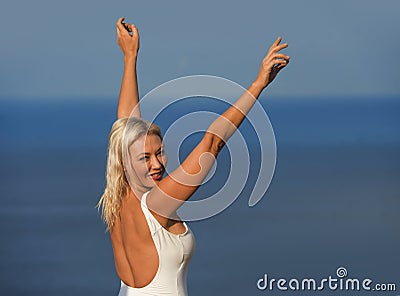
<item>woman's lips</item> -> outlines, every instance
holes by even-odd
[[[162,172],[158,172],[158,173],[149,174],[149,177],[153,179],[153,180],[157,180],[157,181],[161,179],[163,174]]]

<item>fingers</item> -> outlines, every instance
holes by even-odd
[[[274,62],[274,66],[278,67],[276,68],[281,68],[285,66],[289,63],[287,60],[277,60],[275,61]]]
[[[125,18],[124,17],[120,17],[116,23],[117,29],[121,32],[123,31],[124,27],[122,23]]]
[[[265,64],[266,69],[281,68],[282,68],[288,64],[290,59],[290,57],[283,54],[275,54],[274,56],[269,58],[264,61],[264,66]]]
[[[281,40],[283,39],[279,36],[276,40],[271,46],[267,55],[265,56],[264,61],[267,66],[268,64],[268,68],[271,67],[275,67],[278,69],[282,68],[288,64],[290,59],[290,57],[289,56],[278,52],[281,50],[288,47],[287,43],[280,44]]]
[[[131,29],[132,25],[128,23],[122,23],[122,24],[124,27],[128,32],[132,32],[132,27]]]
[[[120,37],[122,35],[126,36],[127,35],[136,35],[137,37],[139,36],[137,27],[134,24],[126,23],[123,22],[125,18],[124,17],[120,17],[116,23],[118,37]]]
[[[274,59],[280,59],[289,60],[290,58],[291,57],[285,54],[280,53],[276,53],[272,55],[271,58]]]
[[[279,64],[277,67],[278,70],[280,70],[284,68],[287,64],[288,63],[284,64]]]
[[[122,18],[119,18],[117,22],[116,21],[117,30],[120,34],[124,34],[124,35],[128,34],[129,36],[129,24],[123,23],[124,17],[120,17]]]
[[[125,18],[126,17],[121,17],[117,20],[116,25],[117,25],[121,23],[122,23],[122,22]]]
[[[281,62],[284,61],[286,62],[286,64],[289,62],[290,58],[290,56],[280,53],[273,53],[275,54],[270,54],[265,57],[264,62],[270,66],[274,66],[273,65]]]
[[[279,45],[280,41],[281,43],[282,37],[279,36],[273,44],[273,46],[275,46]]]
[[[288,45],[289,44],[286,43],[278,45],[275,49],[275,51],[279,51],[283,49],[288,47]]]
[[[279,68],[287,65],[288,63],[288,61],[287,60],[277,59],[275,60],[270,61],[268,66],[272,68],[274,67],[278,67]]]
[[[288,47],[288,44],[286,43],[282,43],[284,44],[276,45],[274,44],[271,46],[269,51],[272,52],[277,52],[283,49]]]
[[[275,63],[280,62],[278,63],[282,62],[287,63],[285,64],[289,63],[290,59],[290,57],[286,55],[280,54],[276,54],[272,59],[273,62]]]
[[[271,46],[269,50],[269,52],[277,52],[289,46],[288,45],[287,43],[280,44],[280,43],[282,39],[283,38],[279,36],[276,40]]]
[[[138,33],[138,29],[133,23],[131,26],[131,31],[135,34],[133,35],[138,35],[136,36],[140,35]]]

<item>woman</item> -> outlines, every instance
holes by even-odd
[[[136,73],[136,61],[139,48],[139,36],[137,28],[133,24],[125,23],[121,17],[117,22],[118,43],[124,55],[124,71],[118,106],[118,119],[113,125],[109,137],[106,189],[97,206],[102,208],[102,216],[110,233],[116,270],[121,282],[120,296],[127,295],[187,295],[186,280],[188,264],[195,250],[195,238],[189,227],[176,216],[176,210],[193,194],[209,172],[219,152],[226,142],[236,130],[252,107],[262,91],[289,62],[289,56],[279,52],[289,45],[281,43],[280,36],[274,43],[263,60],[257,77],[241,97],[209,126],[202,139],[179,167],[169,175],[162,179],[167,159],[163,151],[162,134],[157,126],[141,119],[140,114]]]

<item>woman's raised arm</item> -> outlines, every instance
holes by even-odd
[[[268,53],[263,60],[257,77],[247,90],[237,101],[215,120],[211,124],[200,142],[177,169],[163,179],[155,186],[151,190],[148,194],[147,203],[152,212],[156,214],[159,221],[167,222],[168,218],[175,217],[175,211],[195,192],[210,170],[219,152],[226,142],[238,128],[258,98],[263,89],[269,85],[274,79],[279,71],[288,64],[290,57],[279,52],[288,46],[287,44],[280,44],[281,38],[279,37],[269,49]]]
[[[117,115],[118,119],[122,117],[129,117],[133,111],[133,116],[140,118],[141,116],[139,105],[138,86],[137,82],[136,65],[137,58],[139,47],[139,36],[137,27],[135,25],[123,22],[124,18],[122,17],[118,19],[116,25],[117,29],[118,43],[124,55],[124,69],[118,104],[118,108]]]

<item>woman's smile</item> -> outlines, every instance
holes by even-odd
[[[156,172],[148,174],[148,177],[156,181],[160,181],[161,180],[163,175],[163,171],[158,171],[160,172]]]

